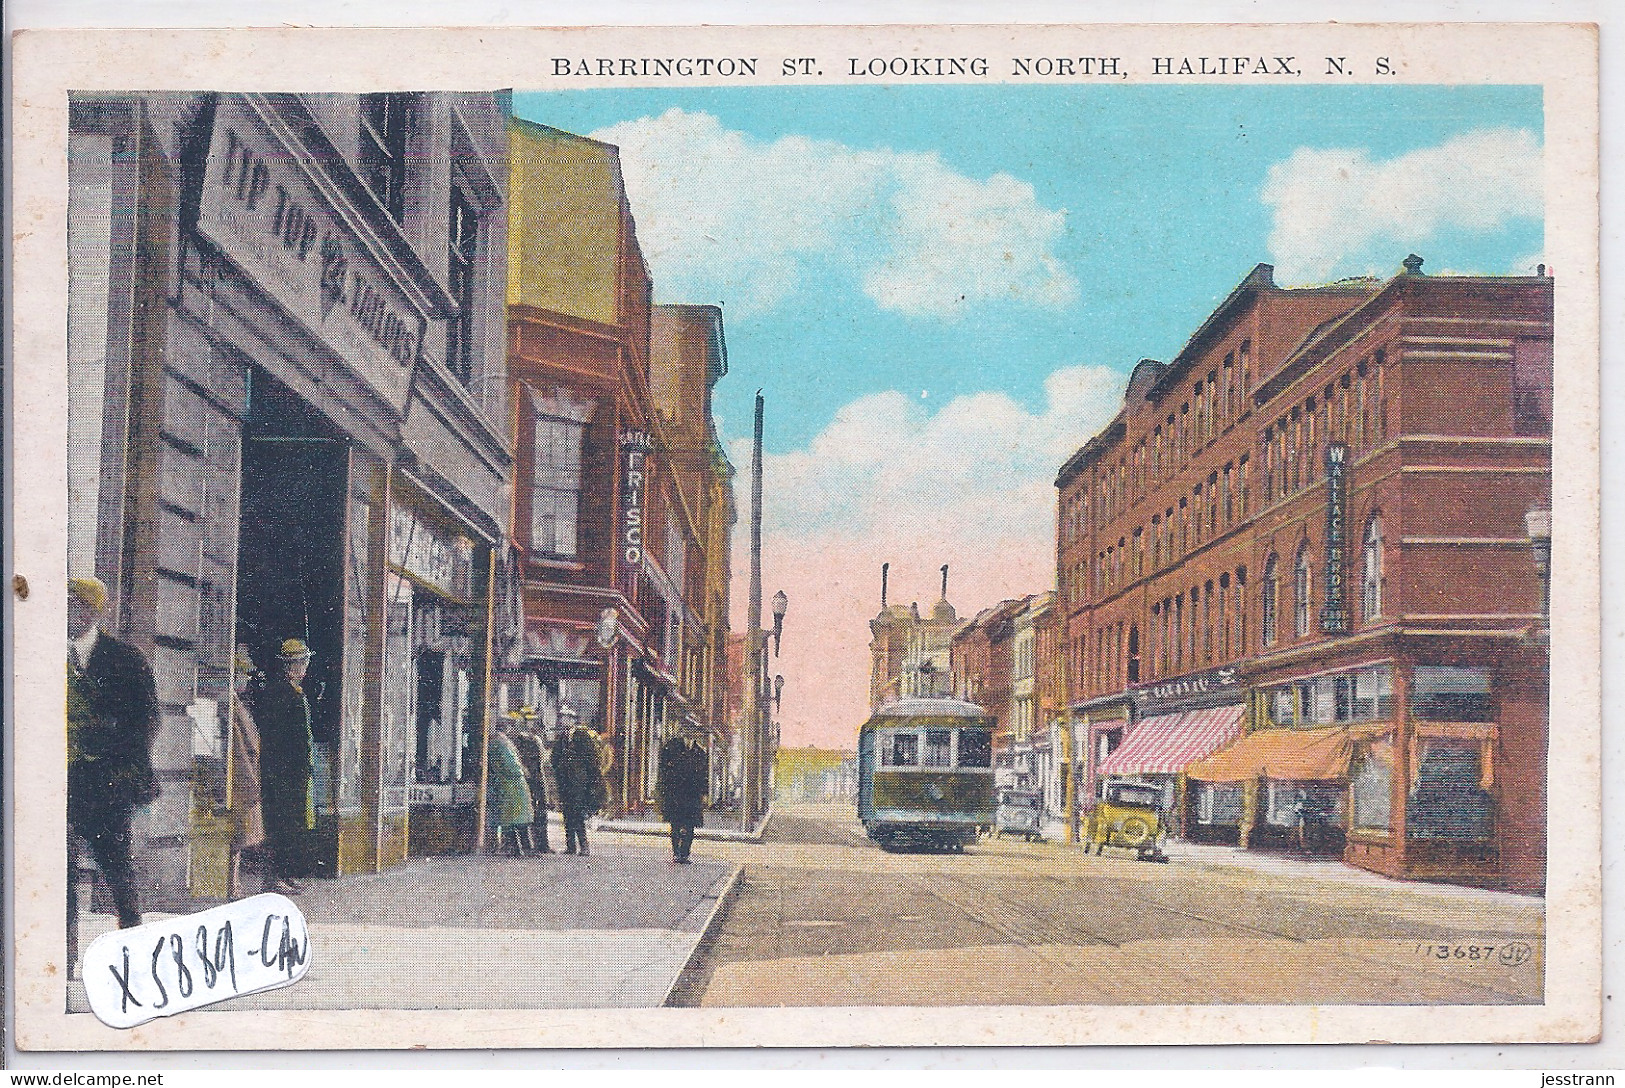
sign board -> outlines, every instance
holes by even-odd
[[[404,412],[411,371],[422,346],[428,320],[350,228],[313,181],[310,150],[287,143],[257,114],[250,101],[228,95],[222,101],[213,125],[196,229],[264,292],[335,353],[387,402]]]
[[[1348,446],[1338,443],[1327,445],[1325,452],[1327,492],[1325,555],[1324,605],[1320,614],[1320,629],[1325,634],[1346,634],[1349,630],[1349,617],[1345,602],[1345,577],[1347,474]]]
[[[647,458],[653,447],[652,436],[645,430],[628,430],[621,433],[619,440],[623,458],[622,496],[621,509],[620,558],[632,578],[643,565],[645,543],[644,500],[647,483]]]

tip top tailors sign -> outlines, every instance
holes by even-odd
[[[348,224],[365,220],[356,207],[336,208],[334,202],[349,202],[321,177],[319,159],[247,99],[225,97],[215,115],[195,224],[199,233],[397,409],[404,409],[411,370],[419,355],[427,325],[427,303],[412,301],[378,255],[385,244],[377,238],[365,243]]]
[[[1137,706],[1177,701],[1200,696],[1234,691],[1239,682],[1239,673],[1235,667],[1223,667],[1196,674],[1130,689],[1129,695]]]
[[[1348,446],[1341,444],[1329,444],[1324,452],[1327,484],[1327,513],[1325,543],[1325,603],[1319,616],[1321,632],[1329,634],[1343,634],[1349,631],[1349,617],[1345,602],[1345,559]]]
[[[652,436],[644,430],[627,430],[621,432],[619,441],[624,461],[622,486],[621,539],[621,558],[627,571],[635,572],[641,569],[643,563],[645,539],[644,524],[644,498],[647,482],[647,458],[654,448]]]

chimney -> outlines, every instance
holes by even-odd
[[[949,566],[945,563],[941,568],[941,596],[943,600],[947,600],[947,587]]]
[[[889,563],[882,563],[881,605],[882,612],[887,606],[887,590],[889,567]]]
[[[1402,263],[1405,274],[1416,275],[1420,275],[1424,262],[1423,258],[1413,253],[1406,257]]]

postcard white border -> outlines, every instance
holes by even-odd
[[[699,42],[718,55],[845,55],[861,35],[864,50],[1125,55],[1241,52],[1400,57],[1403,83],[1542,83],[1546,94],[1547,260],[1558,272],[1554,467],[1553,708],[1548,779],[1585,798],[1588,816],[1600,813],[1599,430],[1596,39],[1588,28],[1550,25],[1238,26],[695,27],[356,31],[33,31],[15,38],[13,57],[13,510],[13,553],[32,590],[27,601],[11,600],[15,646],[58,646],[64,625],[65,407],[59,360],[66,357],[65,186],[66,90],[156,88],[328,90],[548,88],[557,85],[534,61],[545,55],[666,55]],[[53,961],[62,945],[62,851],[19,849],[14,868],[15,999],[17,1044],[26,1048],[203,1050],[241,1045],[249,1028],[257,1046],[275,1049],[344,1047],[363,1037],[373,1047],[937,1045],[966,1042],[966,1016],[974,1016],[981,1042],[994,1045],[1368,1042],[1576,1041],[1592,1037],[1601,1023],[1601,820],[1569,818],[1549,855],[1546,1003],[1535,1007],[1439,1008],[1253,1006],[919,1009],[626,1010],[607,1019],[602,1012],[354,1013],[219,1012],[115,1032],[89,1017],[63,1015],[64,978]],[[13,672],[12,762],[42,776],[42,793],[62,796],[62,734],[26,724],[61,720],[60,665],[56,655],[20,653]],[[14,805],[12,843],[62,843],[66,824],[60,805]],[[1296,84],[1323,82],[1306,70]]]

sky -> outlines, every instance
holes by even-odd
[[[782,588],[791,600],[783,641],[782,744],[850,747],[867,710],[869,620],[879,609],[880,563],[890,562],[892,603],[935,603],[941,564],[950,564],[949,598],[963,619],[1001,600],[1054,587],[1054,475],[1065,458],[1112,418],[1137,360],[1170,357],[1256,263],[1270,263],[1283,287],[1395,272],[1408,252],[1423,255],[1428,273],[1530,273],[1543,258],[1542,117],[1539,87],[1333,87],[889,85],[873,87],[630,89],[515,94],[519,116],[618,145],[633,214],[659,302],[721,304],[730,369],[714,394],[719,428],[738,473],[733,627],[745,627],[751,411],[756,389],[765,394],[763,538],[764,596]]]

